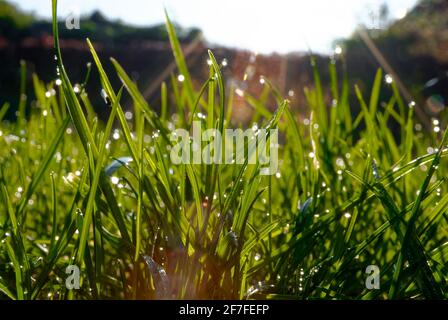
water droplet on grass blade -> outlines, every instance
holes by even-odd
[[[117,185],[119,183],[120,179],[118,177],[114,176],[112,176],[111,179],[111,183],[115,185]]]
[[[392,84],[394,80],[392,76],[390,74],[386,74],[385,77],[385,82],[388,84]]]
[[[231,242],[234,246],[234,247],[238,247],[238,237],[234,231],[230,231],[227,235],[227,238],[228,236]]]
[[[379,181],[380,179],[380,178],[377,165],[376,161],[374,160],[372,163],[373,174],[376,181]]]
[[[101,96],[106,104],[109,106],[111,106],[111,104],[112,104],[109,96],[105,90],[103,89],[101,89]]]
[[[158,299],[164,299],[169,298],[169,285],[170,287],[169,279],[166,273],[166,271],[149,256],[145,255],[143,257],[146,264],[153,278],[156,288],[156,294]]]
[[[344,160],[340,157],[336,159],[336,164],[338,167],[345,168],[345,164]]]
[[[105,171],[106,175],[110,176],[121,167],[129,165],[129,163],[133,161],[134,160],[130,157],[122,157],[117,159],[116,159],[110,164],[105,168]]]
[[[133,116],[133,113],[129,111],[128,110],[125,114],[125,118],[128,120],[132,120]]]
[[[114,132],[112,136],[114,140],[119,140],[120,138],[120,134],[118,130],[114,130]]]

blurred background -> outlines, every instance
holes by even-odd
[[[146,98],[157,107],[161,82],[182,81],[182,75],[177,74],[164,24],[164,8],[176,23],[177,29],[194,81],[198,87],[208,76],[207,49],[212,48],[223,68],[228,86],[235,94],[234,118],[243,121],[250,116],[250,110],[242,96],[246,93],[256,96],[262,93],[265,79],[269,79],[291,101],[294,108],[305,113],[306,107],[303,89],[314,84],[310,59],[314,55],[325,87],[329,87],[328,63],[335,61],[341,74],[345,71],[351,84],[358,84],[366,93],[370,91],[377,68],[382,67],[386,72],[385,82],[395,80],[407,102],[416,101],[422,122],[438,116],[444,110],[448,100],[448,1],[444,0],[315,0],[311,1],[271,0],[229,0],[224,3],[201,0],[184,1],[174,0],[102,0],[98,1],[78,0],[59,0],[60,33],[64,60],[73,83],[81,83],[85,77],[91,57],[85,42],[87,37],[92,40],[110,75],[115,75],[107,58],[115,57],[137,83]],[[46,82],[56,81],[57,76],[55,68],[51,24],[51,0],[0,0],[0,105],[6,102],[17,104],[20,81],[20,63],[25,60],[28,74],[36,73]],[[100,97],[98,76],[93,70],[87,91],[97,110],[107,109]],[[32,95],[32,84],[29,76],[29,94]],[[117,89],[119,85],[118,78],[112,77]],[[355,113],[358,104],[352,103],[352,108]],[[13,110],[7,117],[14,118]],[[130,100],[123,105],[131,107]]]

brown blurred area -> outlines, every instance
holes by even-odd
[[[244,123],[251,117],[252,108],[243,96],[247,94],[258,98],[266,85],[262,80],[267,79],[298,109],[305,108],[304,86],[312,85],[312,71],[309,55],[302,54],[277,55],[264,55],[242,50],[218,47],[210,48],[204,40],[200,39],[189,43],[182,44],[186,61],[191,73],[195,88],[199,89],[209,76],[208,49],[213,51],[219,63],[223,64],[223,73],[228,89],[233,91],[233,118]],[[178,73],[174,61],[169,42],[148,40],[128,43],[124,46],[92,41],[116,89],[121,85],[108,58],[113,57],[119,62],[138,85],[145,98],[157,109],[159,104],[160,88],[162,82],[170,83],[170,76],[177,77]],[[54,81],[56,78],[52,35],[45,34],[38,37],[27,37],[16,44],[0,37],[0,60],[10,63],[13,82],[18,83],[18,72],[20,60],[26,60],[29,73],[35,73],[46,82]],[[85,41],[74,39],[61,39],[60,43],[64,62],[73,83],[79,83],[83,81],[87,70],[86,66],[92,59]],[[99,94],[99,80],[97,72],[93,69],[87,90],[97,109],[105,108]],[[269,100],[268,108],[274,111],[277,106],[271,96]],[[318,57],[322,65],[328,64],[329,57]],[[131,107],[130,100],[123,104]],[[324,71],[323,78],[327,77]]]

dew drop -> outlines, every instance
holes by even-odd
[[[113,134],[113,139],[115,140],[119,140],[120,138],[120,134],[118,130],[115,130]]]
[[[111,179],[112,184],[117,185],[119,183],[120,179],[118,177],[114,176],[112,176]]]
[[[392,84],[394,80],[393,81],[393,77],[389,74],[386,74],[385,77],[385,82],[388,84]]]
[[[111,105],[111,101],[110,98],[107,93],[104,89],[101,89],[101,93],[100,91],[101,96],[106,104],[109,106]]]
[[[128,120],[132,120],[133,116],[133,113],[129,111],[128,110],[125,114],[125,118]]]
[[[343,51],[341,46],[336,46],[334,50],[334,53],[337,55],[341,55]]]

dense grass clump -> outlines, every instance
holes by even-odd
[[[361,112],[355,117],[350,113],[348,80],[338,83],[335,62],[330,65],[332,106],[327,106],[317,70],[314,88],[305,90],[310,114],[305,124],[290,108],[288,102],[266,81],[266,95],[260,98],[246,96],[258,128],[278,128],[281,135],[279,172],[272,176],[260,176],[259,165],[239,164],[205,165],[191,164],[173,165],[170,159],[170,133],[175,128],[189,128],[193,120],[202,121],[202,129],[231,127],[233,92],[225,88],[220,66],[210,51],[210,77],[201,88],[194,88],[172,25],[167,17],[167,28],[182,82],[173,80],[170,86],[162,85],[160,115],[149,105],[117,61],[111,60],[123,84],[123,88],[112,88],[92,45],[88,42],[102,85],[102,94],[111,110],[107,123],[98,122],[83,85],[73,86],[65,70],[58,43],[57,25],[54,20],[56,60],[59,76],[57,83],[44,84],[33,74],[36,101],[29,116],[25,117],[25,102],[17,107],[18,119],[14,124],[2,120],[0,129],[0,299],[182,299],[186,298],[233,299],[259,298],[282,299],[439,299],[447,297],[448,222],[447,163],[447,133],[416,131],[412,104],[406,106],[392,82],[392,95],[382,108],[379,99],[384,79],[380,70],[368,99],[355,87]],[[80,290],[68,290],[66,286],[66,267],[77,265],[82,272]],[[380,267],[380,289],[366,289],[366,268],[369,264]],[[123,112],[120,103],[123,94],[130,94],[134,103],[133,117]],[[267,106],[268,98],[276,101],[278,108],[273,114]],[[399,124],[399,132],[393,132],[387,125],[392,121]],[[9,106],[4,105],[0,111],[0,122]],[[56,0],[52,12],[56,18]]]

